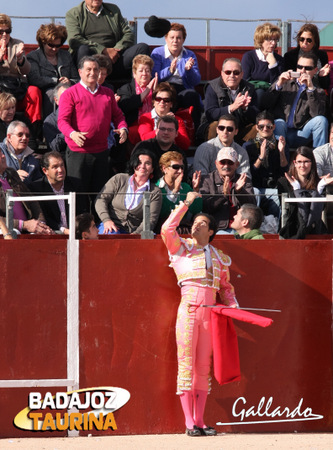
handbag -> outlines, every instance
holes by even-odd
[[[24,80],[18,77],[14,77],[10,76],[0,75],[0,91],[2,92],[6,92],[12,94],[19,101],[23,100],[27,92],[28,87],[28,83]]]

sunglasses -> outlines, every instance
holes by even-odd
[[[262,125],[258,125],[258,129],[261,131],[265,128],[270,129],[268,130],[272,130],[274,127],[274,125],[270,124],[260,124]]]
[[[304,42],[306,41],[308,44],[309,42],[309,44],[313,42],[313,39],[311,38],[300,37],[299,40],[299,41],[303,43]]]
[[[171,99],[169,98],[164,98],[156,96],[155,99],[156,102],[170,103],[171,101]]]
[[[217,128],[219,131],[224,131],[226,128],[227,132],[231,132],[230,133],[234,131],[235,130],[232,126],[228,126],[218,125]]]
[[[20,132],[16,134],[14,132],[13,135],[18,136],[16,137],[20,138],[24,136],[28,138],[30,137],[30,133],[26,133]]]
[[[314,67],[312,66],[305,66],[297,64],[297,68],[301,70],[304,69],[307,71],[310,71],[314,69]]]
[[[59,48],[63,45],[61,44],[55,44],[47,43],[47,45],[51,48]]]
[[[170,167],[175,170],[184,170],[184,165],[176,164],[174,164],[167,167]]]
[[[234,165],[234,162],[230,160],[226,159],[222,160],[220,160],[219,163],[221,165],[226,165],[230,166]]]
[[[11,34],[12,30],[13,29],[6,29],[4,30],[0,29],[0,35],[2,35],[6,33],[7,35],[10,34]]]
[[[223,72],[227,75],[231,75],[232,74],[236,76],[238,76],[242,73],[241,72],[240,70],[226,70]]]

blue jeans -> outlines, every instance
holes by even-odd
[[[113,229],[111,233],[109,230],[107,234],[127,234],[129,233],[123,230],[121,230],[115,231]],[[104,234],[104,225],[102,221],[98,227],[99,233],[97,234]]]
[[[297,147],[307,145],[312,139],[314,148],[324,145],[328,142],[328,120],[323,116],[317,116],[306,123],[302,129],[288,128],[286,122],[282,119],[275,119],[275,125],[276,127],[274,133],[277,140],[282,134],[285,138],[289,147]]]
[[[281,214],[279,198],[277,189],[269,188],[258,188],[254,187],[254,193],[256,196],[257,202],[257,206],[262,206],[264,209],[264,215],[273,215],[279,219]],[[263,199],[263,205],[260,204]]]

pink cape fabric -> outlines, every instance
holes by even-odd
[[[241,376],[240,369],[239,355],[237,335],[231,318],[243,321],[263,327],[266,327],[272,324],[273,320],[247,311],[231,308],[221,306],[221,307],[212,308],[211,320],[213,345],[214,375],[219,384],[223,385],[231,382],[240,380]]]

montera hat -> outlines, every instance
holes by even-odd
[[[169,32],[171,25],[171,24],[167,19],[159,18],[153,15],[152,15],[144,25],[144,29],[147,35],[154,37],[160,38],[164,36]]]

